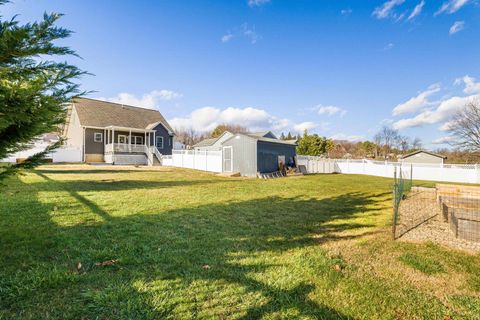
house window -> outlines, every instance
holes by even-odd
[[[143,143],[143,137],[141,136],[134,136],[133,139],[134,144],[138,145],[142,145]]]
[[[126,135],[119,135],[118,138],[118,143],[122,144],[126,144],[128,140]]]
[[[96,132],[95,134],[94,132],[94,142],[102,142],[103,140],[103,133]]]
[[[163,137],[161,136],[157,136],[156,139],[156,147],[159,149],[163,149],[164,145],[163,141]]]

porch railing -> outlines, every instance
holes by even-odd
[[[105,147],[105,153],[119,152],[122,153],[147,153],[147,146],[143,145],[139,145],[122,143],[110,143],[112,144],[107,144]]]

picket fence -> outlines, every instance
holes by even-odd
[[[357,160],[341,159],[327,159],[319,157],[304,156],[298,155],[296,164],[305,166],[307,173],[332,173],[355,174],[360,174],[393,178],[396,167],[411,171],[413,179],[418,180],[438,181],[468,183],[480,183],[480,166],[473,164],[414,164],[383,161],[375,161],[364,159]]]
[[[162,165],[166,166],[170,166],[194,169],[198,170],[214,172],[222,172],[222,151],[207,151],[185,150],[173,150],[171,155],[166,155],[162,156]]]

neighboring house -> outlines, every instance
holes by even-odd
[[[223,132],[219,137],[213,138],[205,139],[198,143],[194,145],[193,144],[193,149],[197,151],[218,151],[222,149],[222,143],[228,139],[233,136],[233,134],[227,131]]]
[[[238,172],[244,176],[254,176],[258,173],[268,173],[278,171],[280,162],[284,164],[293,164],[296,154],[296,140],[291,140],[287,141],[278,139],[272,132],[264,132],[262,133],[247,133],[231,134],[221,143],[222,157],[222,172]],[[210,140],[204,144],[215,145]]]
[[[444,156],[437,154],[422,150],[419,150],[399,157],[400,162],[405,163],[415,163],[436,164],[444,164],[444,161],[448,158]]]
[[[173,140],[174,134],[173,130],[159,111],[86,98],[77,98],[69,105],[67,120],[64,130],[67,145],[81,148],[83,162],[103,162],[117,164],[153,165],[160,162],[161,155],[172,155]]]

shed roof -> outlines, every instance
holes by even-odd
[[[195,147],[206,147],[211,146],[219,139],[217,138],[209,138],[201,141],[194,145],[192,146]]]
[[[420,153],[424,153],[432,156],[444,159],[447,159],[447,157],[443,155],[438,154],[423,150],[419,150],[412,152],[408,154],[404,155],[399,158],[404,159],[405,159]]]
[[[295,146],[297,142],[296,140],[284,140],[276,139],[265,137],[259,136],[256,134],[246,133],[248,134],[238,133],[234,135],[233,134],[232,138],[228,139],[229,140],[238,135],[245,136],[254,139],[258,141],[273,143],[280,144],[292,145]]]
[[[157,110],[148,109],[99,100],[87,98],[77,98],[73,100],[73,104],[77,112],[81,125],[84,126],[104,127],[113,126],[142,129],[149,129],[156,124],[162,124],[166,129],[172,133],[174,132],[173,130],[161,113]]]
[[[250,135],[258,137],[262,137],[269,138],[277,139],[276,135],[275,135],[270,131],[264,131],[266,132],[262,132],[250,133],[248,134]]]

